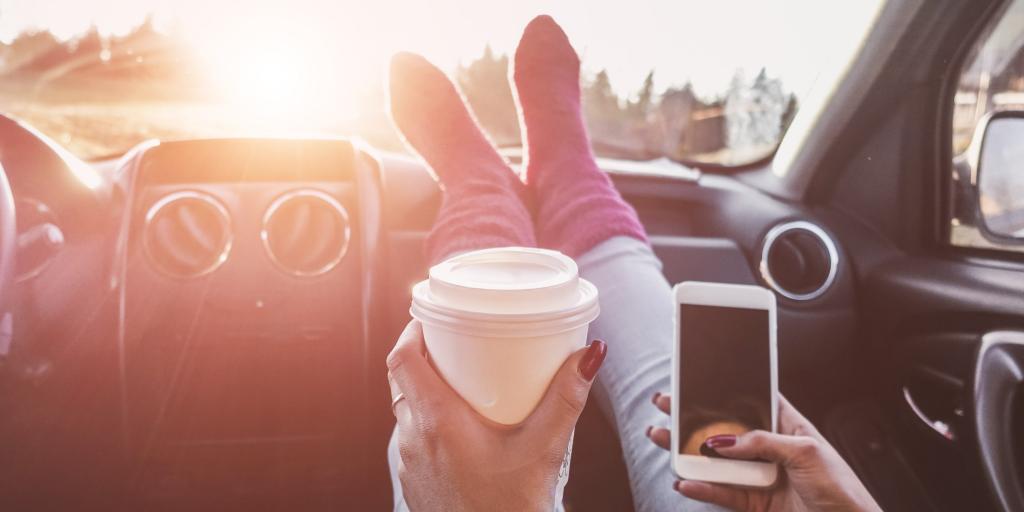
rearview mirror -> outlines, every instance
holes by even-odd
[[[1024,111],[1003,111],[994,113],[980,125],[982,132],[975,168],[977,183],[978,204],[984,235],[1004,241],[1012,240],[1018,243],[1024,242]]]

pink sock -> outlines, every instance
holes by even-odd
[[[435,263],[458,252],[491,247],[512,246],[536,246],[531,216],[522,200],[525,190],[522,182],[480,130],[455,87],[443,72],[418,55],[400,52],[391,60],[390,79],[391,113],[394,121],[407,141],[423,158],[431,168],[444,189],[443,204],[425,246],[431,262]]]
[[[536,201],[535,217],[538,243],[542,246],[557,249],[572,257],[577,257],[599,243],[615,236],[628,236],[646,242],[645,231],[633,208],[623,200],[608,176],[596,164],[583,120],[579,79],[580,61],[562,29],[548,16],[538,16],[526,27],[514,57],[514,79],[526,146],[526,182]]]

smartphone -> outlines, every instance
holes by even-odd
[[[777,383],[776,302],[773,292],[758,286],[700,282],[685,282],[674,286],[676,341],[674,351],[672,379],[672,468],[680,478],[753,487],[769,487],[776,482],[778,471],[777,465],[767,461],[729,459],[706,446],[705,440],[713,435],[730,434],[738,435],[756,429],[776,432],[778,404]]]

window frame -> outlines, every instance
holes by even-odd
[[[1007,0],[993,8],[965,39],[946,70],[947,75],[942,82],[946,90],[941,94],[940,145],[939,149],[941,180],[940,208],[935,210],[939,215],[938,244],[946,251],[969,258],[1013,264],[1024,263],[1024,239],[1011,239],[990,232],[984,222],[979,203],[978,170],[983,134],[986,126],[992,117],[1015,116],[1024,117],[1024,111],[989,109],[977,122],[972,132],[972,137],[967,149],[961,155],[967,160],[969,180],[969,204],[957,206],[955,197],[957,184],[953,177],[956,172],[954,146],[954,115],[956,107],[955,100],[963,74],[973,62],[974,50],[987,39],[1014,2],[1023,0]],[[956,210],[966,207],[973,215],[973,223],[970,227],[986,245],[959,244],[953,238],[954,226],[952,221],[956,216]]]

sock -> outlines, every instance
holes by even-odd
[[[420,56],[408,53],[399,53],[392,58],[390,73],[390,97],[392,118],[407,142],[427,163],[443,188],[443,202],[433,228],[427,239],[426,250],[432,264],[459,252],[492,247],[515,246],[536,246],[531,215],[524,203],[525,187],[517,174],[512,170],[479,128],[455,87],[443,72]]]
[[[556,249],[574,258],[581,255],[599,243],[615,236],[628,236],[646,242],[646,233],[633,208],[623,200],[608,176],[596,164],[584,123],[579,82],[580,61],[562,29],[548,16],[538,16],[526,27],[515,54],[513,76],[526,149],[525,180],[535,202],[535,225],[537,238],[540,246]]]

